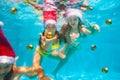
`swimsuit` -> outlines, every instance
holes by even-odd
[[[40,46],[37,46],[36,48],[36,52],[43,56],[52,54],[53,50],[54,50],[58,49],[60,45],[59,40],[56,44],[52,44],[52,48],[48,51],[43,50]]]

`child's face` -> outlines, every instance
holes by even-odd
[[[0,64],[0,77],[3,77],[9,73],[12,68],[12,64]]]
[[[79,21],[78,17],[74,16],[71,16],[68,18],[68,22],[71,27],[74,28],[78,26]]]
[[[55,33],[57,29],[55,25],[51,24],[48,24],[46,27],[46,31],[50,32],[54,34]]]

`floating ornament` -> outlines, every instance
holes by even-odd
[[[112,20],[110,19],[108,19],[104,22],[108,25],[112,24]]]
[[[11,8],[11,12],[12,14],[16,14],[17,13],[17,9],[15,8]]]
[[[52,32],[47,32],[46,38],[48,39],[53,38],[54,34],[53,36]]]
[[[96,50],[96,45],[92,44],[94,45],[91,45],[91,50]]]
[[[108,71],[108,69],[109,68],[106,67],[102,68],[102,72],[105,73],[109,72]]]
[[[34,49],[33,48],[33,46],[34,45],[31,44],[27,45],[27,49],[30,50]]]
[[[87,9],[88,10],[90,11],[94,9],[93,8],[92,6],[88,6]]]

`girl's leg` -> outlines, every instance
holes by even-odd
[[[35,52],[34,55],[33,59],[33,63],[32,68],[35,68],[40,67],[40,63],[41,57],[39,53]],[[38,75],[37,74],[36,70],[35,72],[25,74],[28,76],[31,77]],[[41,69],[42,71],[42,68]]]
[[[35,52],[33,60],[33,66],[39,66],[41,61],[40,62],[41,58],[41,55],[39,53]]]
[[[71,56],[75,51],[75,49],[73,48],[69,48],[71,49],[67,49],[69,50],[66,55],[66,58],[65,59],[61,59],[54,71],[51,73],[56,77],[57,72],[66,64],[69,59],[70,56],[71,58]]]
[[[36,70],[36,73],[33,74],[34,77],[37,73],[39,80],[51,80],[49,77],[45,76],[44,72],[41,66],[40,65],[41,59],[42,57],[39,53],[35,52],[33,60],[33,64],[32,68],[33,66]]]
[[[11,80],[19,80],[19,78],[23,75],[21,74],[16,74],[18,75],[14,75]]]

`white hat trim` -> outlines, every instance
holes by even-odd
[[[4,26],[4,24],[1,20],[0,23],[0,27]]]
[[[51,19],[52,20],[48,20],[45,22],[45,26],[50,23],[51,24],[52,24],[56,25],[56,21]]]
[[[13,57],[4,56],[0,56],[0,65],[1,63],[14,64],[15,60],[15,58]]]
[[[68,11],[66,15],[67,15],[67,19],[68,18],[71,16],[79,16],[77,17],[82,18],[82,12],[80,10],[74,9],[68,9]]]

